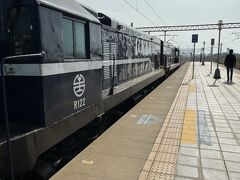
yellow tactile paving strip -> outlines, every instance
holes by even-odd
[[[186,110],[185,115],[184,122],[183,126],[182,133],[181,143],[188,144],[196,144],[196,111],[194,110]]]
[[[189,87],[189,92],[195,92],[196,90],[196,86],[194,84],[190,84]]]
[[[188,143],[194,143],[196,140],[196,138],[189,138],[187,131],[190,130],[190,134],[195,133],[195,127],[193,127],[195,124],[196,112],[192,110],[185,111],[187,102],[188,92],[194,92],[196,89],[194,85],[183,84],[180,88],[167,116],[157,138],[151,152],[139,177],[139,180],[165,179],[167,180],[174,179],[175,172],[178,153],[178,151],[181,140]],[[191,77],[191,69],[190,67],[184,79],[183,83],[188,81]],[[184,132],[182,136],[182,127],[184,127]]]

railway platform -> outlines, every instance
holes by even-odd
[[[205,62],[205,66],[195,63],[195,70],[194,79],[192,79],[192,63],[186,63],[127,113],[117,122],[50,179],[75,179],[104,180],[109,179],[113,180],[140,179],[138,180],[153,179],[169,179],[183,180],[194,179],[202,180],[206,179],[211,180],[240,180],[240,73],[237,69],[234,74],[233,83],[226,82],[226,70],[220,66],[222,79],[215,81],[212,74],[209,75],[210,63]]]

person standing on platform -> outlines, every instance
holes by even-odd
[[[227,80],[229,83],[229,73],[231,73],[230,76],[230,82],[232,82],[233,73],[233,69],[236,65],[236,57],[233,53],[233,51],[231,48],[229,51],[229,54],[226,56],[224,64],[226,66],[227,70]]]

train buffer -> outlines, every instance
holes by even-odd
[[[210,62],[203,66],[196,63],[195,68],[195,79],[192,79],[192,64],[186,63],[134,107],[109,129],[57,173],[51,179],[95,179],[100,180],[113,179],[137,179],[141,180],[150,179],[194,179],[225,180],[240,179],[240,72],[236,70],[234,76],[233,83],[226,83],[226,70],[222,67],[220,67],[222,79],[215,81],[211,75],[207,77],[210,67]]]

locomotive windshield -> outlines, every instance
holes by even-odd
[[[30,12],[28,8],[23,6],[19,6],[21,7],[12,7],[9,11],[9,15],[8,13],[9,18],[8,27],[8,31],[10,35],[11,47],[11,51],[13,55],[18,55],[27,54],[31,53],[32,49],[32,45],[31,47],[32,42],[31,37],[32,33],[31,32],[33,28],[32,24],[31,23],[31,16]]]

